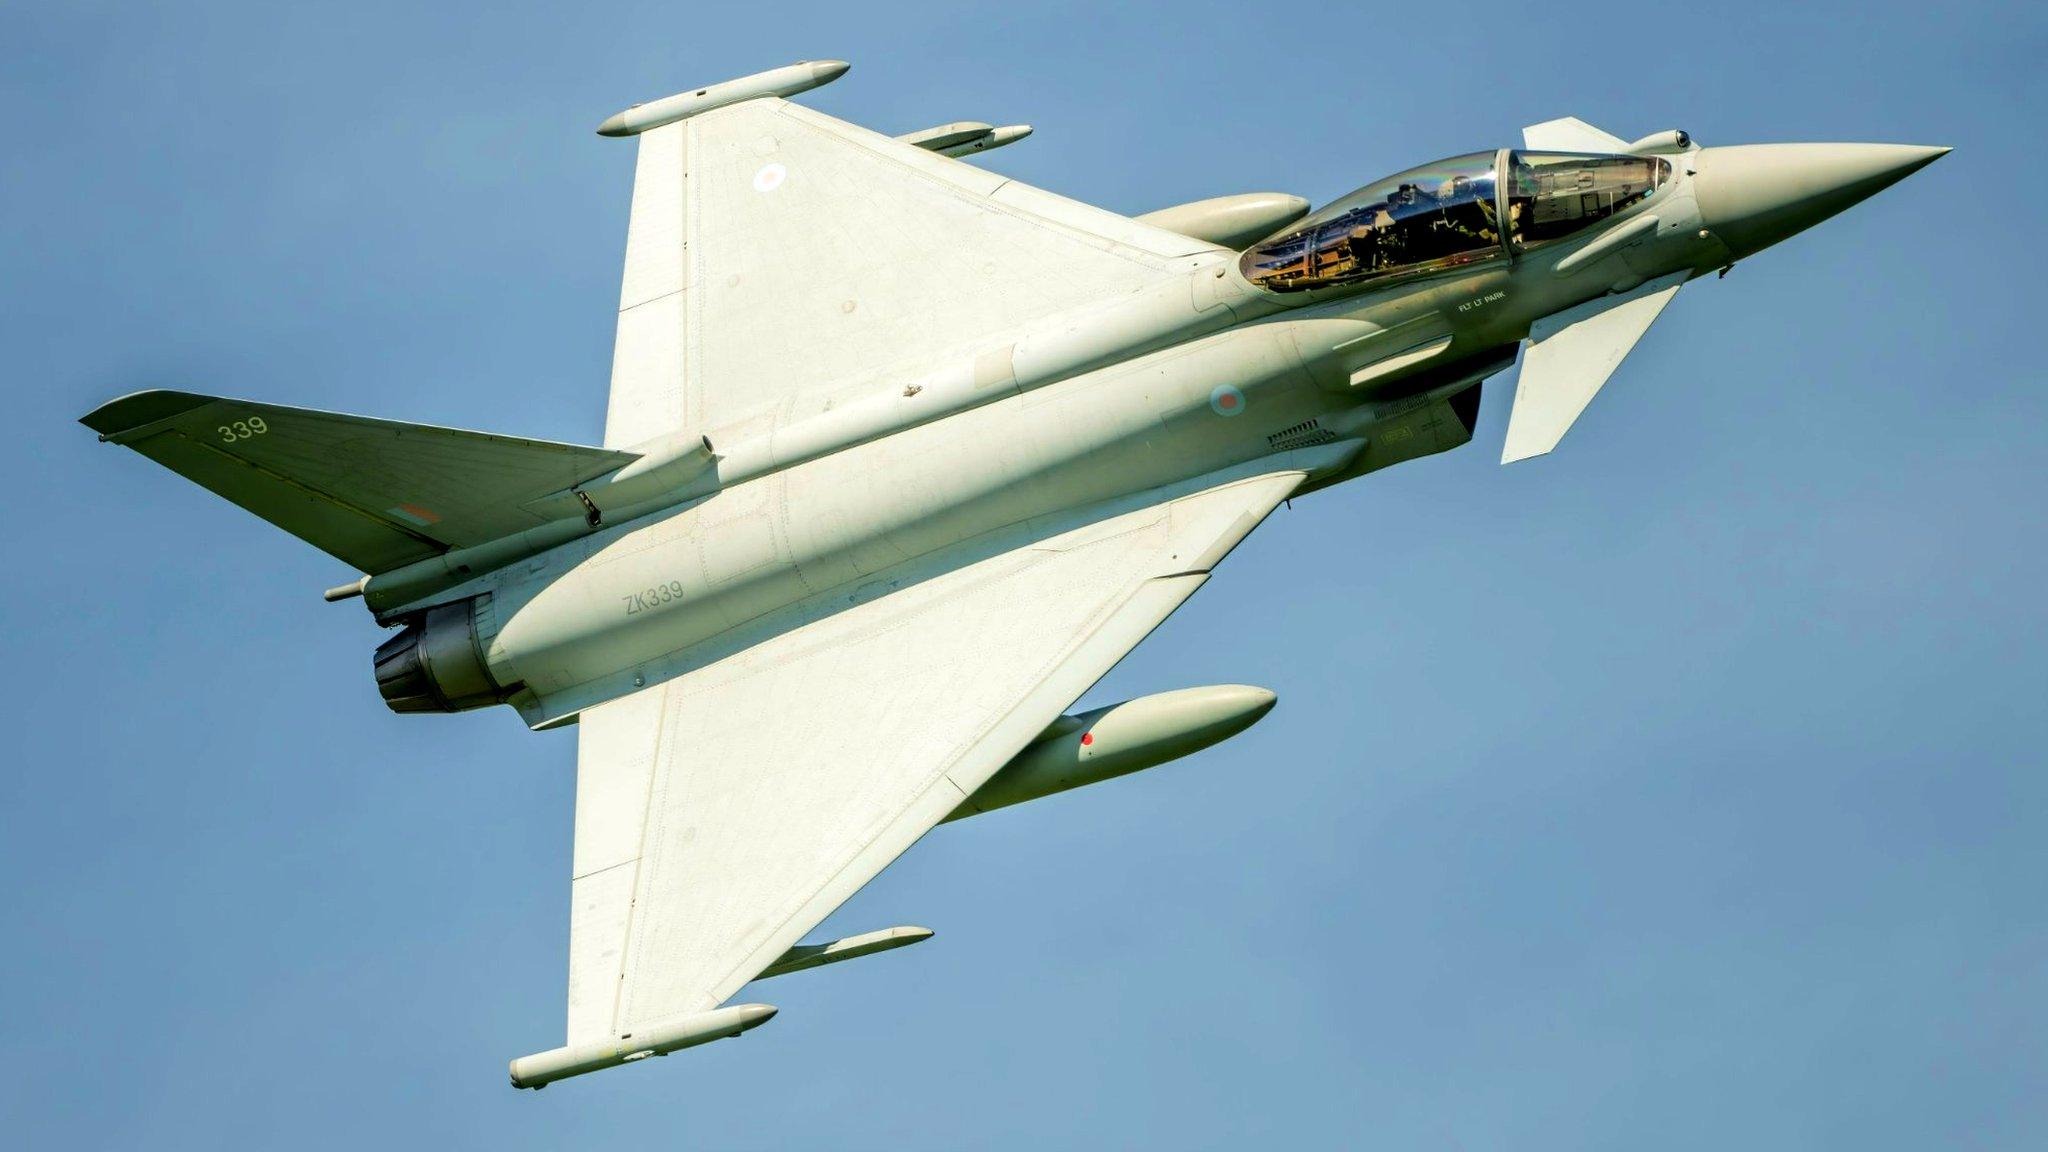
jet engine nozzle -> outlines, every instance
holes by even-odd
[[[1749,255],[1810,227],[1879,192],[1948,153],[1947,147],[1851,143],[1809,143],[1731,146],[1701,149],[1691,160],[1701,220],[1737,257]]]
[[[378,647],[373,661],[380,694],[394,712],[455,712],[500,703],[518,687],[500,685],[489,669],[475,626],[472,600],[432,607]]]

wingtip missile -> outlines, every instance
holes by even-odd
[[[664,1025],[639,1029],[614,1039],[559,1048],[514,1059],[508,1064],[512,1087],[539,1089],[550,1083],[738,1035],[772,1019],[779,1010],[767,1004],[741,1004],[694,1015]]]
[[[787,97],[831,83],[850,69],[850,63],[839,60],[805,61],[632,106],[605,119],[596,130],[601,137],[628,137],[736,103],[763,97]]]

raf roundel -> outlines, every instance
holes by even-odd
[[[781,186],[787,177],[787,170],[783,164],[770,162],[758,170],[753,179],[753,187],[758,192],[772,192]]]
[[[1212,391],[1209,402],[1213,411],[1221,416],[1229,417],[1238,415],[1245,409],[1246,401],[1243,392],[1235,386],[1225,384],[1219,386]]]

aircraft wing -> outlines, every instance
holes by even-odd
[[[571,1046],[613,1042],[712,1009],[752,979],[979,787],[1196,590],[1216,563],[1301,483],[1306,473],[1284,459],[1137,499],[1019,535],[1020,544],[850,608],[657,686],[587,709],[581,716],[572,894],[568,1037]]]
[[[997,353],[1031,322],[1160,283],[1215,246],[1050,193],[779,99],[761,97],[641,133],[620,305],[605,446],[624,447],[678,430],[723,441],[758,433],[785,405],[885,383],[890,373],[944,354]]]

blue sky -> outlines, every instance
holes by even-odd
[[[0,1128],[15,1147],[856,1147],[1237,1146],[1266,1139],[1394,1148],[2021,1148],[2048,1144],[2048,795],[2041,242],[2044,17],[2016,5],[1243,5],[1012,6],[367,4],[325,10],[279,5],[12,4],[0,11],[0,339],[15,405],[1,462],[8,753],[0,779],[0,864],[10,879],[0,940]],[[1281,706],[1249,734],[1180,765],[938,831],[824,926],[932,925],[932,943],[765,987],[783,1015],[743,1040],[530,1094],[505,1087],[504,1060],[560,1040],[573,739],[526,733],[510,712],[399,718],[374,693],[368,617],[317,597],[351,572],[71,422],[111,395],[156,385],[593,443],[599,436],[633,148],[590,131],[622,105],[808,56],[854,62],[812,105],[892,133],[961,118],[1034,123],[1039,134],[986,164],[1121,212],[1268,187],[1323,200],[1416,162],[1515,141],[1522,124],[1572,113],[1628,137],[1682,125],[1708,144],[1828,138],[1952,144],[1955,154],[1846,216],[1682,294],[1554,457],[1498,468],[1509,379],[1491,384],[1474,445],[1305,500],[1275,518],[1091,700],[1219,681],[1271,686]]]

